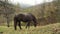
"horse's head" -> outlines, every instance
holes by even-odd
[[[34,21],[34,26],[36,27],[38,23],[36,19]]]

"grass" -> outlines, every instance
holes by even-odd
[[[9,28],[6,26],[0,26],[0,32],[3,32],[3,34],[60,34],[60,31],[59,30],[57,31],[54,30],[60,28],[60,23],[55,23],[57,24],[52,24],[44,26],[37,26],[36,28],[32,26],[31,25],[30,29],[26,29],[25,26],[22,26],[23,29],[21,31],[17,26],[17,30],[15,31],[13,26],[9,27]]]

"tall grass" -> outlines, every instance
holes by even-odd
[[[35,28],[34,26],[30,26],[30,28],[28,29],[25,28],[25,26],[22,26],[23,29],[21,31],[18,26],[16,31],[15,31],[13,26],[9,27],[5,26],[0,26],[0,32],[3,32],[3,34],[59,34],[60,33],[58,29],[58,31],[55,31],[55,30],[60,28],[60,23],[55,23],[57,24],[53,24],[44,26],[38,26]]]

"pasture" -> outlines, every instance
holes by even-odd
[[[60,23],[55,23],[57,24],[52,24],[44,26],[37,26],[36,28],[32,26],[31,25],[30,29],[26,29],[25,26],[22,26],[23,29],[21,31],[18,26],[17,28],[19,28],[15,31],[13,26],[10,26],[9,28],[6,26],[0,26],[0,34],[2,31],[2,34],[59,34],[60,32],[60,28],[59,30],[60,26]]]
[[[60,23],[57,23],[57,22],[60,22],[60,0],[54,0],[50,2],[50,0],[49,1],[48,0],[44,0],[43,3],[41,4],[38,2],[38,4],[37,4],[37,1],[36,4],[35,3],[36,0],[34,1],[34,3],[32,3],[33,5],[30,4],[24,4],[24,3],[21,4],[21,3],[16,3],[16,4],[14,3],[9,0],[9,1],[8,0],[0,0],[0,34],[60,34]],[[28,29],[25,28],[26,26],[25,26],[25,23],[22,23],[22,22],[26,22],[27,24],[26,24],[28,26],[30,25],[30,22],[31,22],[31,25],[30,28]],[[31,14],[24,14],[23,16],[22,14],[19,13],[31,13]],[[36,26],[36,24],[38,24],[39,26],[36,27],[33,27]],[[18,23],[17,30],[16,30],[16,26]],[[20,27],[22,25],[22,30],[20,30],[21,29],[21,27]],[[10,25],[10,27],[6,27]],[[15,30],[14,30],[14,26],[15,26]],[[31,22],[32,20],[34,23]],[[44,25],[44,26],[41,26],[41,25]],[[32,14],[34,15],[33,17]],[[19,16],[18,14],[20,14]],[[17,14],[18,16],[16,16]],[[15,24],[13,25],[13,23]],[[20,23],[22,24],[20,25]],[[34,26],[32,26],[34,24]],[[34,17],[34,16],[36,16]],[[37,17],[35,18],[35,17]],[[36,19],[38,19],[36,20]],[[23,21],[21,22],[21,21]],[[37,23],[37,22],[39,22]],[[47,24],[49,24],[47,25]],[[18,27],[18,26],[20,26]],[[20,29],[19,28],[20,27]],[[16,1],[17,2],[17,1]],[[30,1],[29,1],[30,2]],[[47,1],[48,1],[48,2]],[[28,6],[29,6],[29,7]],[[15,17],[14,17],[15,16]],[[42,18],[42,19],[41,19]],[[9,22],[10,22],[10,23]],[[20,22],[20,23],[19,22]],[[53,23],[54,23],[54,24]]]

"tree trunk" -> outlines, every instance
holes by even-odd
[[[9,21],[10,23],[9,17],[6,17],[7,23],[8,28],[9,26]]]

